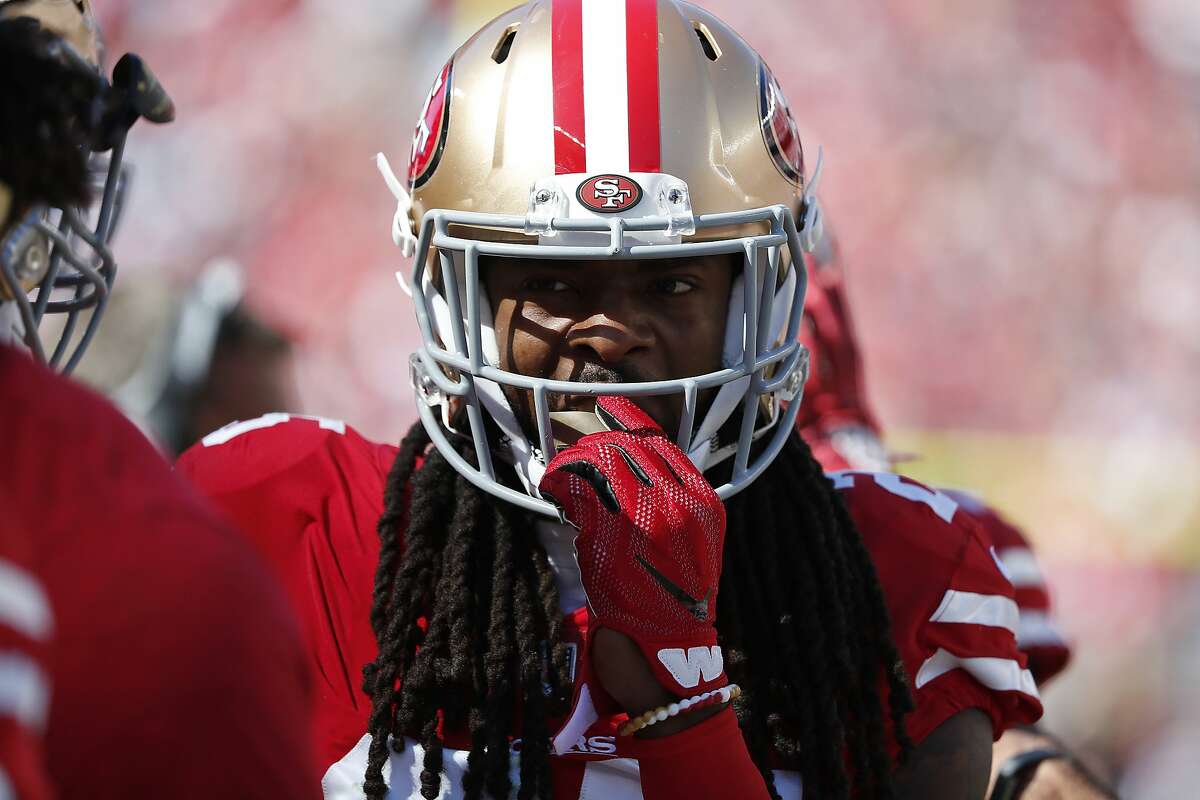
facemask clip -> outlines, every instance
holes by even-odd
[[[43,280],[50,266],[50,251],[48,238],[38,229],[38,222],[45,216],[45,208],[39,207],[30,211],[23,220],[15,225],[6,237],[0,240],[0,266],[6,276],[11,275],[15,280],[15,287],[0,286],[0,299],[13,299],[6,296],[11,292],[29,292]]]
[[[823,148],[818,148],[817,160],[812,174],[805,188],[800,210],[801,214],[799,234],[802,248],[805,252],[813,252],[823,237],[823,217],[816,191],[822,173],[823,161]]]
[[[410,356],[410,382],[421,401],[431,408],[437,408],[446,404],[446,396],[438,387],[435,381],[428,373],[425,365],[421,360],[419,354],[413,352]]]
[[[782,399],[791,402],[801,395],[809,374],[810,362],[810,354],[807,347],[801,346],[800,353],[795,366],[789,374],[782,391]]]
[[[687,184],[681,180],[671,178],[663,181],[659,189],[657,201],[660,212],[669,219],[665,235],[672,237],[695,235],[695,222],[690,201],[690,196]]]
[[[527,235],[553,237],[558,233],[553,227],[554,219],[569,216],[568,199],[553,179],[540,179],[534,183],[530,191],[528,209],[525,220],[524,231]]]

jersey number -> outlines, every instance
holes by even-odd
[[[912,501],[923,503],[929,507],[933,512],[947,523],[951,522],[958,508],[958,503],[948,496],[942,493],[917,484],[905,482],[901,476],[894,473],[882,472],[877,473],[846,470],[826,473],[833,482],[834,488],[838,490],[852,488],[856,477],[870,477],[880,487],[893,494]]]

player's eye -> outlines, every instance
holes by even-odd
[[[522,288],[527,291],[536,292],[560,292],[569,291],[571,288],[568,284],[560,280],[552,278],[531,278],[526,280],[522,284]]]
[[[681,295],[692,291],[697,287],[691,282],[681,278],[664,278],[654,282],[654,290],[659,293],[670,295]]]

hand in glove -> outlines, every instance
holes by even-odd
[[[714,623],[725,527],[725,507],[702,475],[647,414],[626,398],[599,397],[596,412],[610,430],[588,435],[554,457],[539,486],[542,496],[558,505],[565,519],[579,530],[575,544],[582,581],[593,616],[588,639],[600,628],[614,629],[635,641],[664,690],[682,698],[723,686],[727,683]]]

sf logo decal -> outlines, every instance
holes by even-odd
[[[437,77],[427,96],[412,139],[408,176],[409,188],[419,188],[430,178],[437,167],[444,147],[449,125],[449,95],[451,84],[453,61],[446,64]]]
[[[604,208],[619,208],[624,207],[633,194],[633,189],[621,186],[618,178],[601,178],[596,180],[593,189],[594,200],[601,201]]]
[[[604,174],[592,177],[582,183],[577,191],[577,198],[584,207],[600,213],[616,213],[636,206],[642,197],[642,189],[638,183],[625,176],[614,174]]]

